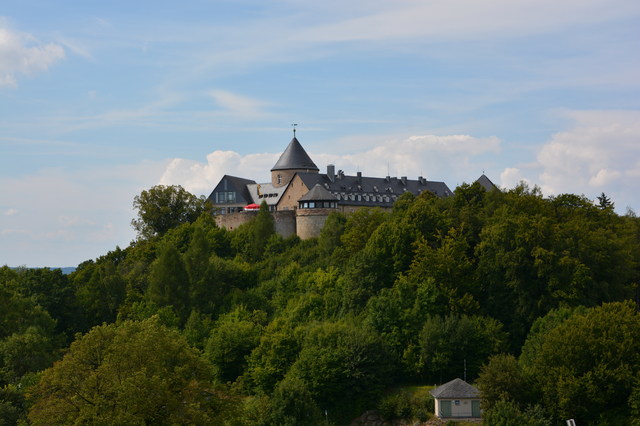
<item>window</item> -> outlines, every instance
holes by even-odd
[[[279,173],[277,176],[277,182],[279,185],[282,184],[282,177]]]
[[[454,403],[457,407],[458,406],[460,405],[460,400],[455,400]]]
[[[236,201],[236,193],[233,191],[224,191],[216,193],[216,204],[235,203]]]

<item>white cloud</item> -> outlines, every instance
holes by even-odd
[[[30,34],[19,33],[8,29],[0,19],[0,87],[17,87],[17,74],[27,75],[31,75],[35,73],[45,71],[55,62],[65,57],[65,52],[63,47],[57,44],[51,43],[42,43]]]
[[[262,109],[269,104],[268,103],[252,98],[227,91],[219,90],[213,90],[211,95],[218,106],[223,109],[224,112],[235,117],[248,119],[253,118],[265,117],[268,114]]]
[[[571,192],[582,191],[592,193],[599,191],[608,191],[617,192],[637,187],[637,183],[627,178],[637,173],[640,156],[640,111],[577,111],[569,113],[575,121],[575,126],[570,130],[556,134],[539,151],[537,159],[542,170],[540,177],[543,191],[547,193]]]
[[[570,0],[559,2],[552,0],[523,0],[519,1],[495,0],[480,2],[473,0],[456,0],[441,2],[409,0],[389,2],[360,2],[361,7],[356,9],[349,5],[349,18],[335,21],[326,25],[318,25],[306,32],[298,33],[299,37],[326,41],[383,40],[422,38],[445,38],[462,39],[487,35],[520,35],[565,28],[572,25],[604,21],[638,15],[640,8],[636,2],[624,0],[612,2],[608,0]],[[344,16],[342,2],[335,5],[335,14]]]
[[[164,171],[159,183],[165,185],[172,185],[179,184],[192,193],[208,196],[218,182],[224,174],[255,179],[262,181],[269,178],[269,171],[280,156],[276,153],[252,154],[243,156],[233,151],[215,151],[206,156],[207,163],[203,163],[196,161],[177,158],[172,160]]]
[[[18,214],[18,210],[13,208],[10,208],[6,210],[4,214],[6,215],[4,216],[13,216],[17,214]]]
[[[620,213],[628,206],[636,210],[640,204],[637,189],[640,182],[640,111],[569,111],[563,113],[573,121],[573,127],[565,131],[554,134],[538,151],[535,164],[529,164],[507,168],[501,174],[502,186],[508,188],[515,186],[521,179],[529,183],[538,184],[545,195],[555,195],[563,193],[583,194],[591,199],[595,199],[603,191],[615,202]]]
[[[500,186],[503,188],[511,188],[517,186],[519,183],[524,182],[530,184],[531,182],[525,177],[520,169],[516,167],[508,167],[503,170],[500,175]]]
[[[371,148],[355,153],[340,155],[308,152],[316,164],[322,171],[327,164],[332,164],[348,173],[354,174],[358,170],[369,176],[386,176],[387,172],[395,176],[406,175],[414,178],[421,175],[433,180],[458,179],[447,183],[453,187],[459,181],[471,181],[480,176],[482,170],[474,171],[475,167],[470,167],[471,160],[487,154],[499,152],[500,142],[496,137],[478,138],[466,135],[437,136],[433,135],[421,135],[399,140],[388,139]],[[280,153],[269,153],[242,155],[232,151],[215,151],[207,156],[206,163],[178,158],[171,161],[160,180],[161,185],[179,184],[194,193],[209,195],[222,176],[226,174],[247,178],[261,182],[270,181],[270,170],[279,157]]]
[[[133,198],[143,190],[157,183],[166,163],[143,162],[136,164],[93,168],[80,170],[50,169],[33,174],[14,178],[0,177],[0,199],[12,206],[0,219],[0,264],[38,266],[74,266],[83,261],[105,254],[117,246],[127,246],[136,235],[129,224],[135,213],[132,207]],[[19,211],[19,214],[6,214],[12,211]]]

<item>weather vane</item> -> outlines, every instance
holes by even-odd
[[[296,126],[299,124],[295,123],[293,125],[292,123],[294,137],[295,137],[296,131]]]

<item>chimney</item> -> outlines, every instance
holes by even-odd
[[[335,167],[333,164],[329,164],[328,166],[327,164],[327,175],[329,179],[331,182],[335,182]]]
[[[404,186],[406,186],[407,182],[407,178],[408,177],[405,176],[401,177],[401,181]]]
[[[359,170],[357,173],[357,180],[360,184],[362,180],[362,174]]]

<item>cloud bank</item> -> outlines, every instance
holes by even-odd
[[[4,25],[2,20],[0,20],[0,87],[17,87],[17,75],[24,75],[28,76],[40,72],[45,71],[54,63],[65,57],[65,51],[63,47],[57,44],[51,43],[42,43],[30,34],[16,32],[9,29]]]
[[[459,179],[464,176],[468,182],[480,177],[481,169],[474,175],[469,175],[469,167],[473,160],[487,154],[500,152],[500,141],[497,137],[480,138],[464,135],[437,136],[433,135],[412,136],[402,140],[390,139],[368,149],[353,154],[337,155],[309,152],[316,165],[322,170],[329,164],[334,164],[337,168],[353,174],[358,171],[371,176],[401,175],[414,177],[423,176],[433,180],[446,180],[446,177]],[[280,153],[270,153],[243,155],[233,151],[215,151],[207,155],[206,163],[178,158],[171,160],[160,181],[163,184],[179,184],[192,192],[208,196],[223,175],[227,174],[256,180],[261,182],[270,181],[269,171],[279,157]],[[455,185],[455,181],[446,184]]]
[[[637,189],[640,182],[640,111],[569,111],[564,113],[575,123],[570,129],[555,134],[540,147],[535,162],[531,164],[505,168],[501,175],[501,182],[506,187],[511,187],[521,181],[539,185],[545,195],[555,195],[563,193],[583,194],[592,200],[603,192],[612,198],[619,211],[623,212],[627,206],[637,210]]]
[[[117,246],[126,246],[136,236],[129,223],[135,214],[132,207],[132,202],[135,195],[157,183],[166,163],[143,162],[134,164],[77,170],[54,168],[19,177],[0,177],[0,209],[4,214],[0,216],[0,265],[18,266],[23,264],[25,259],[39,259],[39,263],[26,265],[31,267],[46,266],[74,266],[83,261],[103,255]]]

